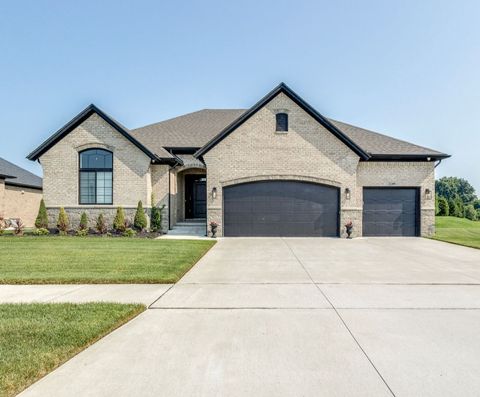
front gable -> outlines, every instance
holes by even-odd
[[[204,155],[243,124],[252,118],[256,113],[265,108],[275,99],[281,95],[290,99],[293,103],[307,114],[316,122],[335,137],[363,160],[367,160],[370,156],[353,141],[307,103],[285,84],[283,82],[251,108],[223,130],[215,137],[195,153],[196,158]],[[285,109],[279,108],[275,112],[281,112]]]

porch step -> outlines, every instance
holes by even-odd
[[[172,229],[168,231],[168,235],[173,235],[194,236],[205,236],[206,232],[206,223],[201,223],[183,222],[181,223],[177,223]]]

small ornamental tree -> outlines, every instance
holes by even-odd
[[[448,216],[449,214],[449,204],[446,198],[444,197],[439,197],[438,202],[438,215],[441,216]]]
[[[103,214],[104,213],[100,213],[96,221],[96,230],[101,234],[105,234],[107,231],[107,224]]]
[[[143,208],[142,201],[139,201],[137,207],[137,208],[134,219],[134,227],[139,230],[141,231],[147,227],[147,221]]]
[[[82,212],[79,225],[79,229],[82,230],[87,230],[88,228],[88,217],[86,213],[87,212]]]
[[[125,231],[126,227],[126,223],[124,211],[122,207],[117,207],[117,210],[115,218],[114,217],[113,227],[116,232],[122,233]]]
[[[40,229],[41,228],[47,229],[48,225],[48,219],[46,207],[43,199],[41,199],[38,213],[37,217],[35,221],[35,226]]]
[[[163,205],[159,208],[155,205],[155,201],[154,196],[152,193],[151,212],[151,231],[156,232],[160,232],[162,228],[162,211],[165,207],[165,205]]]
[[[63,207],[60,208],[58,219],[57,222],[57,227],[61,235],[66,235],[69,227],[69,220],[67,215]]]

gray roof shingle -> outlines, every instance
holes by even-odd
[[[42,188],[42,178],[0,157],[0,175],[8,176],[10,178],[5,180],[6,185],[11,185],[29,187],[40,189]]]
[[[176,147],[199,148],[203,146],[244,113],[247,109],[205,109],[132,130],[129,131],[139,141],[151,150],[158,154],[161,149]],[[428,148],[417,145],[339,121],[327,119],[337,128],[366,152],[371,155],[395,155],[446,156],[445,154]]]

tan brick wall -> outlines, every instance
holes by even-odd
[[[24,223],[26,227],[33,227],[37,216],[40,202],[42,196],[42,192],[41,190],[9,185],[5,185],[4,194],[4,218],[20,218]],[[1,186],[0,188],[0,198],[1,196]]]
[[[154,195],[155,201],[155,205],[160,208],[164,205],[165,206],[162,212],[162,231],[167,233],[168,229],[169,201],[169,180],[170,166],[162,164],[160,165],[151,165],[151,171],[152,191]]]
[[[0,179],[0,217],[5,217],[5,180],[1,178]]]
[[[203,156],[207,166],[207,198],[208,220],[220,222],[219,235],[222,235],[222,187],[233,182],[237,182],[241,179],[258,180],[269,178],[278,179],[292,179],[309,180],[340,187],[342,207],[346,206],[343,192],[347,186],[354,197],[356,193],[356,173],[359,157],[285,95],[280,94],[232,133]],[[276,133],[275,114],[280,111],[289,113],[289,133]],[[213,199],[211,193],[213,187],[217,187],[217,198]]]
[[[71,208],[79,207],[84,208],[78,201],[78,184],[79,152],[88,148],[103,148],[113,152],[113,206],[101,205],[93,207],[109,210],[118,206],[129,207],[135,207],[141,199],[145,208],[150,207],[150,199],[152,188],[150,164],[150,158],[97,115],[93,114],[79,126],[41,156],[40,161],[43,168],[44,180],[43,186],[45,203],[48,208],[56,208],[61,206]]]
[[[359,157],[344,144],[318,123],[285,95],[280,94],[232,133],[203,156],[207,166],[207,199],[208,221],[216,221],[220,223],[218,235],[222,235],[223,212],[222,207],[222,187],[236,183],[269,179],[283,179],[311,181],[339,187],[341,194],[340,228],[342,236],[346,235],[343,226],[348,219],[354,222],[354,236],[361,236],[361,229],[363,200],[362,186],[421,186],[421,235],[430,235],[434,231],[434,164],[430,163],[359,162]],[[276,112],[287,112],[289,116],[289,133],[275,133],[275,116]],[[432,191],[432,199],[426,200],[424,192],[427,187]],[[213,199],[211,192],[213,187],[217,187],[217,198]],[[346,200],[345,188],[350,188],[350,199]]]

